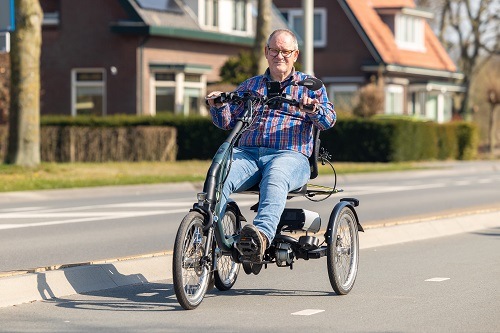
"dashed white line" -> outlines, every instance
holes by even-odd
[[[424,281],[427,282],[442,282],[448,280],[450,280],[450,278],[440,277],[434,277],[436,278],[431,278]]]
[[[296,312],[290,314],[293,315],[308,316],[323,312],[326,310],[316,309],[306,309]]]

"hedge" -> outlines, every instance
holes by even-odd
[[[321,144],[332,154],[335,161],[369,162],[388,162],[455,159],[468,160],[476,157],[478,142],[478,136],[477,129],[473,124],[465,122],[455,122],[444,124],[401,119],[366,119],[350,118],[339,120],[333,129],[322,132],[321,137]],[[228,133],[216,127],[209,118],[198,116],[187,117],[170,115],[163,115],[154,117],[146,116],[118,116],[103,117],[79,117],[45,116],[41,118],[42,128],[48,126],[71,127],[77,127],[81,126],[97,128],[154,126],[169,126],[177,128],[177,135],[176,139],[178,160],[201,159],[211,159],[226,137]],[[0,138],[4,143],[5,133],[2,139],[2,132],[0,128]],[[2,143],[0,143],[0,155],[2,155]]]

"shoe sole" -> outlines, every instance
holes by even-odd
[[[249,261],[253,263],[262,263],[262,254],[261,256],[262,248],[262,241],[260,238],[259,231],[255,229],[249,228],[243,228],[240,234],[240,238],[237,247],[242,256],[242,261]]]

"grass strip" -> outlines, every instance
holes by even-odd
[[[36,168],[25,168],[12,165],[0,164],[0,192],[70,188],[118,185],[149,184],[180,182],[194,182],[203,181],[210,165],[210,161],[189,160],[191,161],[163,162],[119,162],[97,163],[42,163]],[[337,174],[396,171],[420,169],[425,168],[417,163],[349,163],[341,162],[334,164]],[[328,165],[320,166],[320,175],[332,174],[332,170]]]

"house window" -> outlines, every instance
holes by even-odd
[[[403,114],[404,102],[404,90],[403,86],[397,85],[387,85],[385,89],[385,113],[388,114],[397,114],[395,115]]]
[[[395,29],[396,35],[396,41],[399,47],[401,48],[413,50],[424,50],[424,25],[425,23],[423,19],[418,17],[402,14],[396,14],[396,25]]]
[[[74,69],[72,72],[72,105],[71,112],[73,116],[82,115],[89,115],[102,116],[106,115],[106,93],[105,89],[106,81],[106,74],[105,69]]]
[[[204,0],[205,6],[205,20],[204,22],[205,26],[212,27],[218,27],[219,23],[218,16],[218,4],[219,0]]]
[[[43,15],[43,19],[42,26],[44,27],[55,26],[59,26],[60,23],[59,12],[44,12]]]
[[[186,115],[199,114],[206,114],[206,109],[202,104],[205,88],[205,80],[202,74],[179,72],[156,72],[153,77],[153,92],[151,104],[153,108],[151,114],[166,113],[182,114]]]
[[[328,89],[328,93],[330,100],[332,100],[336,110],[349,111],[353,109],[354,105],[354,100],[356,93],[358,89],[358,86],[353,84],[333,84],[335,85],[330,85]]]
[[[313,27],[314,34],[314,47],[326,47],[326,36],[327,32],[326,25],[327,12],[325,8],[314,8],[314,29]],[[283,16],[288,22],[289,27],[299,35],[304,40],[304,36],[303,9],[286,9],[281,11]]]
[[[232,29],[236,31],[246,31],[246,21],[247,11],[246,9],[247,5],[245,0],[235,0],[234,3],[234,9],[233,24]]]

